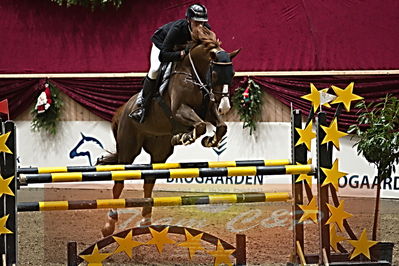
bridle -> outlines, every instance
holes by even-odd
[[[206,82],[204,83],[199,76],[195,66],[191,55],[191,50],[188,55],[191,67],[194,73],[195,79],[195,80],[190,79],[192,80],[186,78],[186,81],[193,83],[195,85],[199,86],[200,89],[204,91],[205,95],[203,96],[209,96],[210,101],[215,101],[215,94],[219,94],[222,98],[225,97],[229,98],[229,90],[227,85],[224,86],[222,91],[214,91],[213,88],[212,72],[213,72],[215,67],[223,67],[227,66],[232,67],[232,62],[220,62],[212,60],[211,59],[210,64],[206,77]],[[218,51],[216,54],[223,52],[226,53],[225,51]]]

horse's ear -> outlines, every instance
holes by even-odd
[[[230,53],[230,58],[231,60],[240,52],[241,48],[239,49],[238,49]]]

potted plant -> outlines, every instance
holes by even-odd
[[[377,237],[381,184],[383,180],[391,176],[395,171],[395,164],[399,164],[399,101],[397,97],[388,94],[381,101],[368,103],[364,101],[358,103],[355,108],[359,108],[357,120],[357,124],[350,125],[348,133],[353,134],[357,138],[354,145],[357,149],[358,155],[362,154],[368,162],[375,165],[377,169],[377,188],[375,206],[372,239],[375,241]]]

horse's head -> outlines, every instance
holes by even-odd
[[[204,84],[209,91],[210,99],[216,103],[219,114],[225,114],[231,109],[229,98],[229,85],[230,87],[235,73],[232,62],[232,59],[239,53],[239,49],[229,53],[224,50],[221,46],[221,42],[216,38],[216,34],[204,27],[200,27],[192,32],[194,46],[190,52],[190,60],[192,63],[194,70],[198,72],[198,78],[201,84],[201,79],[205,80],[206,84]]]

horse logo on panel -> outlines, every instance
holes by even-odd
[[[80,156],[87,157],[90,166],[94,165],[92,164],[92,158],[96,158],[100,156],[93,156],[93,154],[98,155],[104,150],[102,143],[97,139],[93,137],[87,136],[85,136],[81,131],[81,136],[82,138],[72,150],[71,150],[69,155],[70,159],[72,159],[76,157],[82,157]]]

